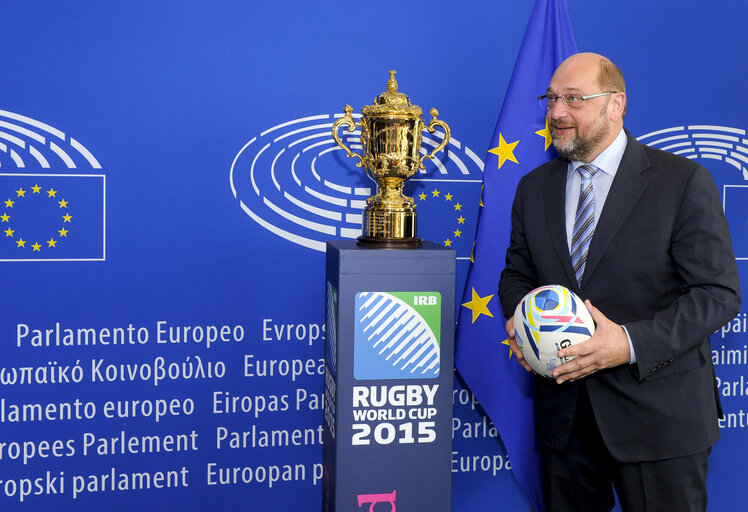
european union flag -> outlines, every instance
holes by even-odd
[[[535,438],[532,377],[517,362],[512,360],[497,292],[500,274],[503,268],[511,229],[511,207],[517,186],[522,175],[555,156],[545,116],[536,98],[545,92],[555,69],[564,59],[577,52],[565,0],[536,0],[525,34],[485,162],[482,195],[473,258],[458,319],[456,365],[461,375],[497,428],[506,448],[514,474],[536,512],[544,511],[539,457]]]
[[[0,261],[100,261],[105,259],[105,175],[2,173],[0,177]]]

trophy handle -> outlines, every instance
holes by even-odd
[[[436,131],[435,127],[440,126],[445,132],[443,140],[439,144],[431,153],[422,157],[419,162],[419,169],[425,169],[424,160],[429,159],[433,159],[435,154],[444,148],[449,141],[451,132],[449,126],[443,121],[437,119],[438,111],[436,108],[432,108],[430,112],[432,119],[426,128],[430,134]]]
[[[338,134],[339,127],[343,125],[348,125],[348,132],[352,132],[355,130],[356,124],[352,116],[353,108],[349,105],[345,105],[344,109],[345,115],[337,120],[332,127],[332,136],[337,144],[346,151],[348,157],[358,157],[359,161],[356,165],[358,167],[362,166],[363,159],[360,155],[351,151],[343,142]]]

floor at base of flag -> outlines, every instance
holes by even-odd
[[[615,505],[614,486],[623,512],[705,512],[707,504],[706,478],[709,450],[694,455],[672,459],[634,463],[622,463],[615,460],[606,447],[596,423],[586,386],[581,385],[574,425],[568,445],[562,451],[543,446],[541,450],[544,492],[546,496],[547,512],[609,512]]]

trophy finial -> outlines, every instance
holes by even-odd
[[[366,106],[362,108],[362,115],[367,116],[394,115],[402,115],[414,118],[420,118],[422,114],[422,110],[416,105],[412,105],[408,97],[404,94],[398,91],[398,84],[395,78],[396,70],[390,70],[386,90],[378,96],[374,98],[374,104]]]
[[[395,78],[396,71],[395,70],[391,70],[389,71],[390,77],[387,83],[387,91],[393,93],[397,92],[398,88],[398,86],[397,82]]]

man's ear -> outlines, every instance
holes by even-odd
[[[610,120],[614,122],[620,121],[624,117],[626,108],[626,103],[627,99],[625,93],[619,92],[614,94],[611,100]]]

